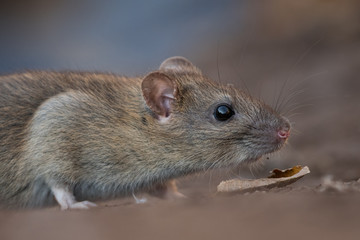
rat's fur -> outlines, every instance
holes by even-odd
[[[166,121],[161,122],[154,110],[143,97],[142,78],[127,78],[109,74],[92,73],[54,72],[30,72],[0,77],[0,202],[7,207],[31,207],[48,205],[55,203],[50,186],[65,186],[73,192],[77,200],[95,200],[145,190],[164,183],[170,179],[211,168],[235,166],[245,161],[256,160],[264,154],[279,149],[284,142],[276,138],[277,130],[284,128],[289,129],[288,121],[281,117],[268,106],[257,100],[234,88],[220,85],[208,79],[196,68],[186,61],[186,65],[176,64],[177,68],[167,68],[163,65],[158,72],[170,78],[176,87],[176,98],[171,104],[171,112]],[[226,103],[232,106],[236,113],[230,121],[220,122],[213,117],[214,108],[221,103]]]

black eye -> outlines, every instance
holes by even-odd
[[[215,119],[217,119],[219,121],[225,121],[231,118],[234,114],[234,112],[232,108],[228,105],[223,104],[225,105],[220,105],[217,107],[216,108],[214,114]]]

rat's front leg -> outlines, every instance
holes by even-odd
[[[178,191],[178,190],[175,179],[173,179],[168,181],[164,184],[160,184],[156,185],[154,189],[151,192],[150,190],[150,194],[164,199],[175,199],[186,198],[186,196]]]
[[[70,190],[69,187],[63,186],[54,186],[50,188],[52,192],[53,193],[56,200],[60,206],[62,210],[71,209],[89,209],[90,207],[94,207],[98,206],[96,204],[89,201],[85,201],[77,202],[73,194]]]
[[[165,194],[165,198],[167,199],[171,199],[188,198],[185,195],[178,191],[177,185],[176,184],[176,180],[173,179],[173,180],[168,181],[166,185],[167,186],[167,190]]]

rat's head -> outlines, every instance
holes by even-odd
[[[256,160],[265,154],[273,152],[281,148],[288,138],[290,131],[290,125],[288,120],[277,113],[270,107],[262,102],[231,86],[225,86],[212,81],[203,75],[201,71],[184,58],[180,57],[175,57],[165,60],[161,65],[159,71],[151,73],[145,77],[142,83],[143,95],[147,105],[154,115],[158,124],[164,127],[169,133],[169,138],[174,138],[174,132],[180,145],[179,150],[187,151],[197,158],[211,160],[217,166],[228,166]]]

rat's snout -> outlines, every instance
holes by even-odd
[[[282,127],[278,130],[277,135],[280,139],[282,139],[286,140],[290,135],[290,125],[289,121],[285,118],[283,118],[283,120],[284,122]]]

